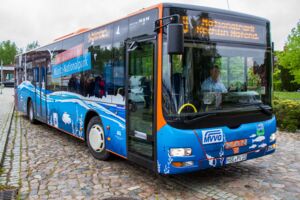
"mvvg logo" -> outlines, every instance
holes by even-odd
[[[223,142],[223,134],[222,129],[214,129],[216,130],[212,130],[202,131],[202,143],[205,144],[210,144]]]

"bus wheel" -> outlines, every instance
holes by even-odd
[[[29,119],[32,124],[35,124],[36,122],[34,114],[34,110],[33,105],[31,99],[28,104],[27,115]]]
[[[108,159],[110,154],[106,151],[105,138],[104,131],[100,118],[97,116],[95,116],[89,121],[87,129],[87,136],[86,141],[89,149],[92,155],[97,159],[102,160],[106,160]]]

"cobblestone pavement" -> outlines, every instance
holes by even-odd
[[[11,123],[13,110],[13,92],[14,92],[13,88],[4,88],[2,92],[0,89],[0,140],[0,175],[1,173],[0,180],[0,184],[5,184],[7,175],[7,172],[2,167],[3,163],[7,168],[8,164],[5,160],[6,153],[5,150],[8,145],[8,135]]]
[[[6,150],[4,158],[3,168],[3,172],[0,178],[0,184],[4,185],[8,185],[18,187],[20,186],[21,179],[20,178],[21,173],[21,169],[22,141],[21,141],[23,137],[22,138],[20,127],[20,119],[17,115],[17,113],[14,113],[14,117],[12,121],[11,126],[10,132],[8,138]]]
[[[22,198],[39,199],[56,199],[60,198],[71,199],[96,199],[117,196],[125,196],[140,199],[300,199],[300,134],[295,134],[280,132],[278,139],[278,149],[275,154],[254,160],[244,162],[217,169],[212,169],[195,173],[175,176],[158,176],[154,173],[120,158],[115,158],[107,162],[95,160],[89,153],[84,143],[68,135],[41,124],[32,126],[26,118],[16,115],[18,119],[14,121],[20,122],[23,138],[19,140],[22,144],[22,186],[21,190]]]
[[[277,145],[277,151],[271,155],[248,161],[226,166],[228,167],[217,169],[212,169],[200,172],[177,176],[177,178],[185,181],[192,188],[198,188],[203,190],[202,186],[217,189],[227,192],[230,192],[245,199],[286,199],[293,200],[300,199],[300,133],[292,133],[278,132]]]
[[[131,197],[135,199],[232,199],[300,199],[300,134],[279,132],[278,139],[278,149],[275,154],[261,158],[231,165],[217,169],[212,169],[189,174],[170,176],[159,176],[148,170],[123,159],[116,157],[106,162],[95,160],[89,153],[85,143],[68,135],[42,124],[33,125],[21,114],[16,112],[13,120],[5,162],[9,163],[6,167],[7,177],[6,181],[10,183],[17,182],[20,186],[20,199],[103,199],[111,197]]]

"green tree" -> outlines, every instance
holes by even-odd
[[[300,84],[300,22],[299,20],[296,27],[292,29],[291,33],[288,37],[288,40],[285,47],[283,52],[278,55],[279,63],[284,68],[289,69],[290,75],[294,76],[294,80],[292,82]]]
[[[34,41],[30,43],[26,46],[26,52],[27,52],[34,49],[38,48],[40,46],[38,42],[39,41]]]
[[[16,55],[18,51],[17,47],[15,43],[10,41],[11,40],[7,40],[0,43],[0,63],[2,60],[4,66],[5,65],[9,65],[14,63],[14,60]]]
[[[283,86],[281,77],[282,71],[281,73],[282,66],[279,65],[278,60],[278,55],[282,52],[278,51],[274,51],[274,55],[275,57],[274,61],[273,78],[273,82],[274,90],[277,91],[281,91],[283,90]]]
[[[290,69],[283,67],[279,65],[280,74],[281,84],[282,90],[289,91],[293,91],[297,90],[300,86],[300,84],[299,84],[295,81],[295,77],[292,73]]]

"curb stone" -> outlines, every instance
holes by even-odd
[[[0,138],[0,167],[4,166],[3,165],[4,160],[5,156],[6,149],[9,136],[11,128],[13,116],[14,116],[14,112],[15,108],[13,104],[11,110],[9,113],[7,118],[5,122],[4,132],[2,136],[2,138]]]

